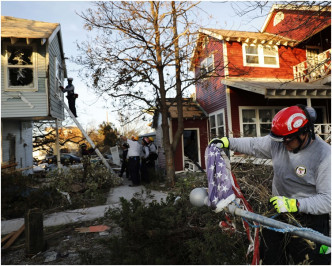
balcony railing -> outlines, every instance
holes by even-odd
[[[316,60],[309,60],[302,62],[299,64],[293,67],[294,80],[298,82],[312,82],[321,78],[323,78],[328,75],[331,74],[331,49],[329,49],[317,55]]]
[[[314,129],[315,133],[317,134],[324,140],[328,143],[331,143],[331,124],[315,124]]]

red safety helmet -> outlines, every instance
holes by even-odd
[[[312,131],[312,138],[314,139],[313,127],[313,123],[316,117],[316,113],[314,109],[310,107],[301,106],[300,104],[295,106],[288,107],[279,111],[275,116],[272,121],[272,125],[270,133],[270,137],[275,141],[282,142],[288,139],[293,138],[303,133],[307,132]]]

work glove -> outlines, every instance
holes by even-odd
[[[290,199],[284,196],[275,196],[270,199],[270,203],[272,203],[275,209],[276,209],[278,213],[293,212],[298,212],[297,201],[296,199]]]
[[[210,146],[212,144],[217,144],[215,145],[219,148],[229,148],[229,139],[226,137],[222,137],[221,139],[217,138],[212,139],[209,143],[208,145]]]

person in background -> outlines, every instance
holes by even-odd
[[[143,182],[148,183],[150,182],[149,175],[147,167],[148,160],[150,153],[149,154],[149,149],[148,144],[149,146],[149,140],[147,137],[143,137],[142,141],[142,145],[141,162],[141,169],[140,167],[141,173],[141,178]]]
[[[148,146],[149,148],[149,156],[147,166],[148,170],[148,174],[150,178],[150,182],[152,177],[153,178],[155,176],[156,170],[156,161],[158,157],[158,152],[156,144],[154,143],[154,139],[153,137],[149,137],[149,140],[150,142]]]
[[[84,143],[80,145],[81,149],[82,160],[83,166],[83,173],[84,179],[87,179],[91,164],[90,161],[91,154],[92,154],[94,150],[93,148],[89,149],[87,149],[87,145]]]
[[[122,145],[123,151],[122,158],[122,162],[120,174],[119,176],[122,177],[124,172],[126,172],[126,176],[129,180],[130,178],[129,174],[128,161],[128,157],[127,159],[129,144],[127,143],[123,143]]]
[[[140,167],[140,160],[141,146],[138,141],[139,137],[133,135],[130,140],[123,136],[122,139],[127,142],[129,146],[128,151],[128,156],[127,154],[128,159],[128,163],[129,173],[130,176],[133,184],[128,186],[139,186],[140,184],[140,177],[139,173]]]
[[[209,144],[214,143],[219,147],[228,148],[237,152],[251,155],[259,158],[272,159],[274,174],[273,178],[271,203],[279,215],[276,219],[287,222],[290,214],[304,227],[308,227],[329,237],[329,214],[331,210],[331,146],[314,133],[314,123],[316,119],[316,113],[313,108],[300,105],[285,108],[278,112],[273,119],[270,135],[259,137],[230,138],[212,139]],[[260,247],[260,254],[263,264],[304,264],[307,256],[311,264],[320,265],[324,264],[331,265],[331,258],[327,246],[312,242],[311,246],[302,238],[263,228]]]
[[[64,89],[61,85],[60,88],[64,94],[66,91],[67,93],[68,105],[70,110],[76,118],[77,117],[76,108],[76,107],[75,103],[77,94],[75,94],[75,88],[73,84],[72,85],[73,78],[68,78],[67,80],[68,82],[68,84]]]

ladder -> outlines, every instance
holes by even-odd
[[[109,164],[101,153],[95,145],[91,139],[85,131],[81,125],[73,114],[63,100],[62,101],[63,105],[72,119],[83,134],[86,139],[90,144],[103,163],[106,167],[111,173],[115,173]]]

